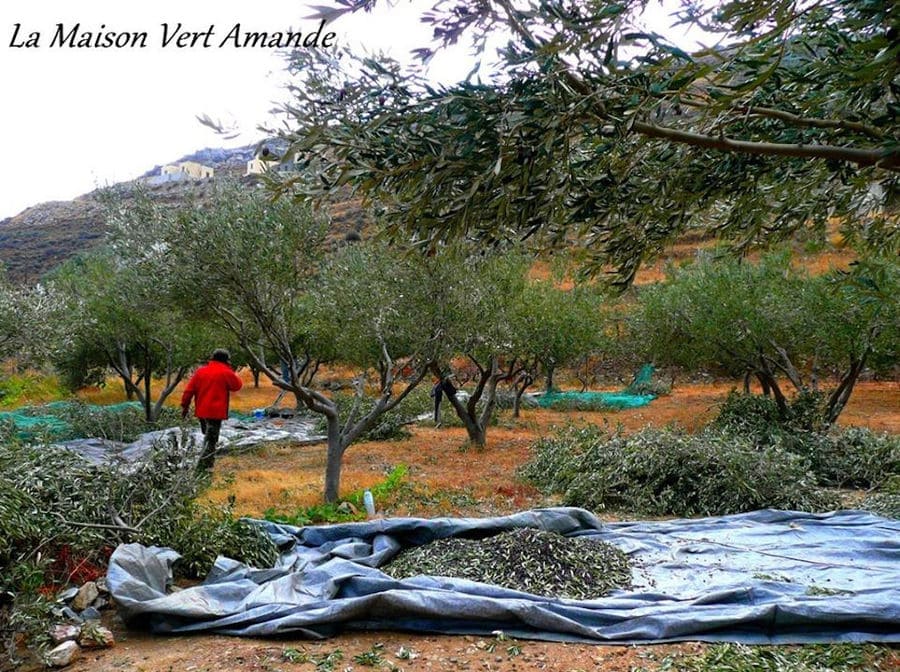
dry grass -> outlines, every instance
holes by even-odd
[[[798,248],[793,251],[792,264],[794,268],[805,268],[810,275],[815,276],[837,269],[846,270],[851,262],[856,259],[856,255],[851,249],[830,245],[827,249],[809,254]],[[670,262],[677,266],[695,257],[699,249],[707,249],[715,247],[715,241],[707,241],[697,244],[676,244],[660,259],[651,264],[644,265],[638,272],[635,278],[635,285],[642,285],[664,281],[666,276],[665,269]],[[746,256],[750,261],[757,262],[764,253],[756,251]]]
[[[501,414],[500,425],[489,429],[487,446],[482,451],[468,446],[463,427],[412,427],[413,437],[402,441],[359,443],[350,447],[344,457],[341,491],[345,494],[380,482],[395,465],[404,464],[409,468],[408,481],[419,489],[414,495],[391,502],[390,515],[479,515],[506,512],[547,503],[534,490],[516,481],[515,470],[531,456],[529,447],[535,439],[569,423],[620,424],[630,432],[648,426],[680,425],[693,432],[714,417],[717,407],[734,383],[678,385],[671,395],[657,399],[644,408],[610,412],[566,412],[543,409],[527,409],[517,422],[506,413]],[[215,487],[207,494],[211,501],[222,503],[233,496],[237,513],[259,517],[269,507],[285,513],[320,503],[324,485],[325,447],[279,445],[260,448],[252,453],[225,456],[217,462]],[[866,426],[875,430],[900,433],[900,383],[867,382],[859,384],[841,420],[844,425]],[[466,494],[462,504],[453,494]]]
[[[844,245],[841,236],[837,233],[830,235],[824,249],[811,252],[806,252],[799,243],[793,246],[792,264],[796,268],[804,268],[812,275],[820,275],[835,269],[847,269],[849,263],[856,259],[856,254]],[[680,265],[697,257],[698,251],[715,248],[720,243],[714,239],[696,240],[692,237],[687,238],[668,247],[660,257],[653,261],[642,265],[635,277],[634,284],[639,286],[663,281],[666,277],[666,269],[669,264]],[[536,261],[529,271],[529,279],[546,281],[554,279],[550,264],[544,261]],[[570,289],[575,285],[572,277],[568,275],[556,285],[562,289]],[[760,251],[754,251],[746,256],[750,261],[758,261],[764,253]]]

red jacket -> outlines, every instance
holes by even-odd
[[[196,397],[195,410],[195,416],[204,419],[227,419],[229,404],[229,392],[239,390],[242,386],[242,382],[229,365],[218,361],[213,360],[199,368],[190,379],[183,392],[181,403],[182,408],[188,409],[193,398]]]

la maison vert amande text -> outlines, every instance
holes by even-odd
[[[323,48],[334,47],[336,32],[324,32],[326,21],[322,20],[315,31],[250,31],[242,29],[240,22],[233,24],[226,30],[219,30],[213,23],[201,30],[192,30],[180,23],[163,23],[151,38],[151,31],[125,31],[109,30],[104,23],[94,30],[84,28],[80,22],[70,25],[58,23],[49,31],[32,30],[20,23],[13,24],[9,48],[86,48],[109,49],[140,49],[155,46],[178,49],[205,48]]]

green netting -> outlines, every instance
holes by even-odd
[[[651,385],[654,368],[652,364],[645,364],[634,377],[630,385],[620,392],[602,392],[590,391],[580,392],[568,391],[564,392],[553,390],[540,395],[537,399],[538,405],[545,408],[552,407],[570,408],[580,410],[588,410],[605,409],[616,410],[638,408],[646,405],[656,398],[654,394],[632,392]]]
[[[655,370],[653,364],[644,364],[635,376],[630,384],[626,389],[626,390],[640,386],[650,385],[652,382],[652,378]]]
[[[67,435],[70,431],[70,424],[55,416],[43,415],[30,415],[24,414],[19,411],[0,412],[0,423],[12,423],[17,437],[21,439],[26,440],[45,435],[57,438]]]
[[[545,408],[550,407],[567,407],[587,410],[600,408],[611,409],[639,408],[646,405],[656,397],[652,395],[635,395],[622,392],[568,392],[553,391],[540,395],[537,399],[538,405]]]
[[[43,405],[19,408],[14,411],[0,412],[0,423],[4,424],[8,423],[12,424],[17,437],[23,440],[31,440],[38,437],[46,437],[55,439],[68,438],[72,435],[72,426],[65,418],[73,409],[82,407],[92,411],[107,413],[119,413],[136,410],[142,411],[142,406],[137,402],[126,402],[109,405],[88,405],[77,402],[57,401]]]

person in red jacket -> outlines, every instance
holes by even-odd
[[[227,350],[217,349],[213,353],[210,361],[195,372],[185,387],[181,401],[182,417],[186,419],[192,400],[195,400],[195,415],[199,420],[204,439],[204,445],[198,465],[198,469],[212,470],[222,421],[228,418],[230,392],[237,392],[242,386],[242,382],[229,364],[230,355]]]

